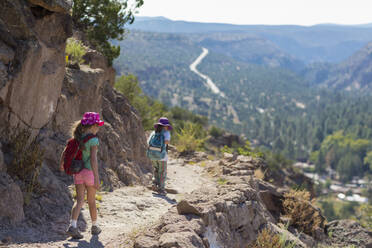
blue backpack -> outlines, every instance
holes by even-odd
[[[147,151],[147,157],[151,160],[161,160],[165,158],[166,154],[166,146],[164,136],[164,132],[162,131],[162,132],[153,134],[150,139],[149,144]]]

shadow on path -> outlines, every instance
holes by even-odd
[[[66,248],[104,248],[104,245],[99,241],[99,237],[96,235],[95,235],[91,237],[90,242],[88,242],[85,240],[77,240],[71,239],[67,241],[71,242],[75,242],[78,244],[71,246],[69,246],[71,245],[66,243],[62,245]]]
[[[153,192],[153,194],[152,192],[153,197],[160,198],[165,200],[170,204],[174,205],[178,203],[177,202],[175,199],[170,198],[167,196],[161,195]]]

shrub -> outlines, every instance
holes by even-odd
[[[359,210],[360,214],[360,218],[359,220],[360,222],[363,226],[371,231],[372,231],[372,205],[368,204],[363,204],[360,208]]]
[[[237,148],[239,155],[249,156],[257,158],[263,158],[264,156],[264,154],[260,151],[254,149],[253,150],[249,141],[246,141],[246,144],[243,146]]]
[[[201,148],[205,142],[205,138],[201,137],[202,138],[196,138],[198,137],[197,133],[198,133],[200,128],[202,128],[201,126],[190,122],[185,122],[184,127],[179,130],[176,134],[176,140],[175,142],[177,150],[182,154],[186,154],[191,153]]]
[[[82,43],[82,42],[77,40],[73,38],[69,38],[67,41],[65,52],[68,57],[68,59],[66,59],[68,64],[80,64],[84,63],[83,57],[86,53],[86,49]]]
[[[290,192],[284,194],[283,209],[284,207],[285,216],[290,218],[290,224],[301,231],[309,235],[314,236],[316,230],[323,227],[324,221],[323,217],[320,214],[318,209],[313,206],[310,200],[310,193],[305,190],[290,190]]]
[[[249,247],[256,248],[281,248],[282,246],[280,239],[280,236],[271,232],[269,229],[265,228],[259,234],[255,242],[252,246],[247,246],[247,248]]]
[[[227,183],[227,179],[223,178],[218,178],[217,183],[220,185],[225,185]]]
[[[259,234],[256,240],[253,244],[253,245],[246,247],[253,248],[292,248],[296,247],[296,245],[293,241],[289,241],[287,236],[284,234],[276,234],[267,228],[264,228]]]
[[[215,126],[212,126],[209,131],[209,134],[215,138],[217,138],[223,135],[224,134],[224,130],[219,128]]]
[[[221,148],[221,153],[223,154],[224,153],[228,153],[233,154],[234,153],[234,149],[229,147],[226,145],[225,146]]]
[[[293,161],[289,160],[284,156],[281,154],[275,153],[269,152],[271,151],[267,151],[264,153],[264,157],[267,164],[270,170],[271,171],[275,172],[276,171],[284,169],[282,168],[287,168],[291,166],[293,163]]]
[[[25,197],[25,203],[28,204],[30,200],[31,194],[37,191],[40,187],[37,180],[39,176],[42,164],[44,152],[39,143],[35,138],[31,140],[31,132],[27,130],[22,130],[15,133],[10,137],[9,146],[13,158],[7,170],[10,175],[20,180],[22,183],[21,187],[22,191],[27,193]]]

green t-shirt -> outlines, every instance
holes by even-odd
[[[82,153],[83,157],[84,165],[86,169],[92,170],[90,159],[90,151],[92,146],[99,146],[99,141],[97,137],[93,137],[95,138],[91,138],[90,140],[85,143],[85,151],[84,149]],[[82,138],[83,138],[86,136],[84,135]]]

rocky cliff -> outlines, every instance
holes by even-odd
[[[40,225],[40,231],[51,231],[46,223],[58,221],[63,222],[67,221],[72,203],[72,199],[67,186],[72,182],[71,178],[58,172],[58,162],[66,140],[70,137],[69,130],[72,123],[80,118],[85,111],[95,111],[100,113],[106,123],[99,134],[101,142],[99,154],[100,175],[107,190],[124,185],[142,184],[147,183],[151,166],[145,155],[145,137],[139,116],[124,97],[113,89],[115,71],[107,65],[106,59],[96,51],[90,49],[84,58],[86,64],[77,69],[65,68],[65,53],[66,39],[73,35],[72,22],[70,15],[71,0],[2,0],[0,4],[0,114],[2,121],[0,125],[1,138],[0,167],[0,224],[6,228],[8,224],[24,223],[25,227],[32,225]],[[41,166],[36,168],[39,176],[32,179],[37,188],[30,190],[22,179],[12,173],[18,166],[13,161],[22,161],[22,165],[29,163],[31,156],[27,157],[28,161],[16,160],[21,155],[15,153],[12,144],[16,143],[14,137],[25,137],[17,135],[25,130],[29,133],[26,140],[22,140],[25,146],[33,141],[40,148],[42,157]],[[25,150],[27,154],[35,148],[31,147]]]
[[[347,247],[351,246],[358,247],[372,247],[372,233],[362,228],[357,222],[345,220],[332,222],[327,224],[319,209],[310,202],[299,197],[288,194],[290,190],[285,187],[277,187],[254,176],[256,170],[266,166],[262,161],[243,156],[232,156],[227,154],[224,159],[203,164],[204,168],[215,176],[219,176],[218,187],[209,187],[208,185],[187,195],[173,207],[156,224],[144,228],[141,232],[134,236],[114,242],[109,247],[117,247],[121,246],[137,248],[161,248],[165,247],[200,248],[220,248],[273,247]],[[263,229],[270,230],[271,236],[278,235],[283,243],[274,245],[270,244],[254,246],[257,238]],[[296,211],[288,212],[288,204]]]

